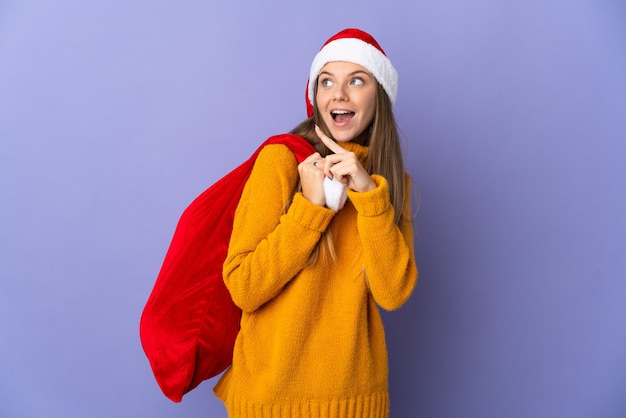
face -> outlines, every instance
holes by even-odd
[[[338,142],[349,142],[356,138],[368,128],[372,123],[375,111],[377,81],[365,68],[356,64],[345,62],[329,62],[322,68],[318,77],[316,103],[319,111],[333,138]]]

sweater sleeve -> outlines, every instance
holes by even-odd
[[[377,175],[371,175],[378,187],[372,191],[363,193],[349,191],[348,194],[358,213],[358,230],[362,245],[366,276],[372,294],[377,303],[386,310],[393,310],[399,308],[410,296],[416,283],[418,274],[414,256],[410,201],[410,178],[406,174],[407,191],[403,207],[404,221],[400,229],[394,222],[394,210],[390,201],[388,185],[386,179]]]
[[[278,294],[286,284],[304,268],[312,251],[333,217],[334,212],[328,209],[311,203],[299,193],[293,193],[298,181],[297,162],[291,152],[285,145],[267,145],[259,155],[245,187],[235,214],[233,229],[223,272],[224,281],[232,296],[234,303],[244,311],[250,312],[255,310]],[[293,200],[287,211],[285,210],[293,194]]]

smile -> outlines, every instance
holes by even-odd
[[[345,110],[335,110],[331,112],[331,116],[335,122],[343,122],[348,120],[354,116],[356,112],[353,112]]]

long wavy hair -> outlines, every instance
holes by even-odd
[[[403,209],[406,193],[405,170],[398,130],[392,110],[391,102],[381,85],[377,83],[375,114],[370,129],[367,129],[352,141],[368,147],[368,154],[364,166],[368,173],[381,175],[388,181],[391,203],[394,209],[394,221],[399,227],[404,222],[410,222],[410,219],[404,219]],[[314,115],[302,122],[290,132],[301,136],[311,143],[322,156],[332,153],[318,137],[314,130],[316,123],[326,135],[332,138],[329,130],[320,114],[315,100],[317,93],[317,83],[314,83]]]
[[[404,222],[411,222],[411,219],[406,219],[403,209],[406,194],[405,171],[398,130],[392,110],[392,105],[386,93],[381,85],[377,83],[375,114],[371,126],[351,141],[368,147],[368,155],[364,163],[364,168],[371,174],[377,174],[382,176],[388,181],[391,203],[394,209],[394,222],[401,227]],[[314,114],[294,128],[291,132],[305,138],[323,157],[331,153],[314,131],[316,123],[328,137],[333,138],[318,109],[316,101],[317,91],[317,83],[314,83]],[[336,258],[333,237],[329,228],[323,234],[320,240],[310,257],[307,265],[311,266],[316,263],[320,255],[320,249],[324,247],[323,258],[328,263],[328,256],[335,262]],[[301,191],[301,185],[299,181],[295,191]],[[320,245],[323,241],[324,245]]]

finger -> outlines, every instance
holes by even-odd
[[[317,134],[325,145],[333,152],[336,153],[340,153],[347,152],[343,147],[335,142],[323,133],[320,128],[316,125],[315,124],[315,129]]]
[[[336,154],[329,154],[324,158],[323,169],[326,176],[332,179],[335,175],[336,165],[342,162],[340,155]]]
[[[324,179],[324,160],[318,153],[314,153],[308,157],[298,165],[298,173],[302,181],[305,177],[310,178]]]
[[[332,157],[328,155],[325,159],[324,168],[324,172],[326,176],[332,179],[335,178],[344,183],[348,181],[351,175],[350,165],[349,162],[344,161],[340,160],[335,160],[328,157]]]
[[[330,170],[331,170],[333,164],[329,161],[325,159],[324,161],[323,168],[324,173],[326,177],[333,178],[333,175]]]
[[[360,165],[354,154],[346,150],[340,154],[330,154],[325,157],[325,173],[331,178],[338,175],[339,171],[337,170],[341,170],[341,177],[355,173]]]
[[[340,162],[330,164],[329,160],[327,162],[328,167],[325,170],[325,174],[331,179],[335,178],[341,182],[347,185],[351,176],[350,171],[346,168],[344,163],[340,161]]]
[[[312,166],[319,170],[324,171],[325,161],[324,157],[322,157],[319,153],[315,153],[313,158],[311,162]]]

